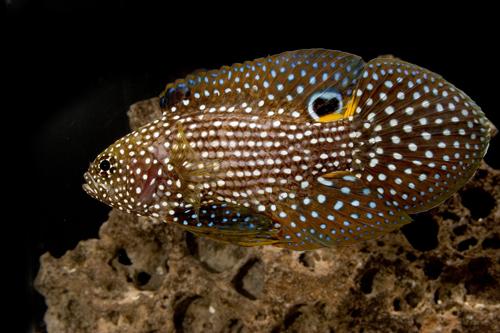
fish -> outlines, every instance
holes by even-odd
[[[83,188],[89,195],[110,206],[131,214],[154,218],[180,227],[197,235],[243,246],[271,245],[299,251],[352,244],[379,237],[411,222],[410,214],[426,211],[442,203],[460,189],[473,175],[487,151],[490,140],[497,130],[476,103],[462,91],[435,73],[392,56],[381,56],[366,62],[359,56],[340,51],[321,49],[306,49],[286,52],[209,71],[200,71],[168,84],[157,100],[163,115],[119,139],[96,157],[85,174]]]

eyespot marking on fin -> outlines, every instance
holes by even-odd
[[[337,89],[333,88],[329,88],[322,91],[316,92],[312,94],[308,101],[308,112],[311,117],[315,120],[320,120],[322,117],[327,116],[334,114],[338,114],[342,110],[343,106],[342,95]]]

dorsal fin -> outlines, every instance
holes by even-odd
[[[280,54],[223,67],[221,69],[189,75],[168,85],[160,97],[167,116],[171,113],[182,114],[193,112],[197,114],[208,112],[242,113],[268,116],[281,115],[289,116],[298,120],[317,121],[321,115],[316,116],[310,112],[313,100],[324,98],[318,103],[322,112],[329,112],[327,101],[333,97],[340,97],[340,102],[331,104],[332,108],[345,106],[351,95],[364,64],[360,57],[344,52],[320,49],[311,49],[286,52]]]

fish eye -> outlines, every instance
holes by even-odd
[[[109,160],[105,159],[103,160],[99,163],[99,167],[102,171],[106,172],[109,171],[111,167],[111,162],[110,164]]]
[[[164,95],[165,96],[161,96],[159,102],[160,108],[165,109],[167,106],[168,102],[166,96]]]
[[[341,111],[343,107],[342,96],[337,90],[333,88],[329,88],[329,89],[319,92],[314,93],[309,99],[308,106],[308,111],[313,119],[317,120],[321,117],[329,114],[342,112]]]
[[[160,107],[163,109],[174,106],[179,102],[187,99],[191,96],[191,92],[189,88],[185,84],[181,83],[175,87],[172,87],[166,90],[166,91],[160,98]]]

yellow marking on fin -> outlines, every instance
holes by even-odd
[[[257,240],[253,241],[237,241],[236,243],[241,246],[247,247],[260,246],[271,245],[275,245],[281,241],[278,240]]]
[[[326,122],[331,122],[344,118],[344,114],[332,113],[321,117],[320,117],[318,121],[321,122],[325,123]]]
[[[335,171],[333,172],[321,175],[321,177],[326,178],[339,178],[348,175],[353,175],[352,172],[348,171]]]
[[[185,135],[184,129],[181,123],[177,123],[178,132],[173,142],[172,147],[170,161],[181,184],[179,191],[182,194],[184,201],[192,205],[195,212],[198,214],[203,186],[203,182],[213,180],[217,170],[219,170],[220,164],[217,160],[213,160],[205,161],[201,160],[197,153],[191,148],[190,144]]]
[[[346,112],[344,113],[344,117],[346,117],[346,118],[351,116],[354,115],[355,110],[357,106],[359,99],[360,98],[354,97],[347,103],[346,108]]]
[[[357,106],[359,98],[354,97],[349,100],[349,101],[345,107],[344,106],[345,112],[343,113],[333,113],[320,117],[318,121],[323,123],[336,121],[340,119],[347,118],[353,115]]]
[[[259,238],[257,234],[250,232],[238,232],[206,229],[206,228],[193,227],[189,226],[179,225],[179,226],[188,231],[194,234],[199,237],[204,237],[228,244],[235,244],[247,247],[269,245],[273,245],[286,241],[276,238],[267,239],[263,238]]]

